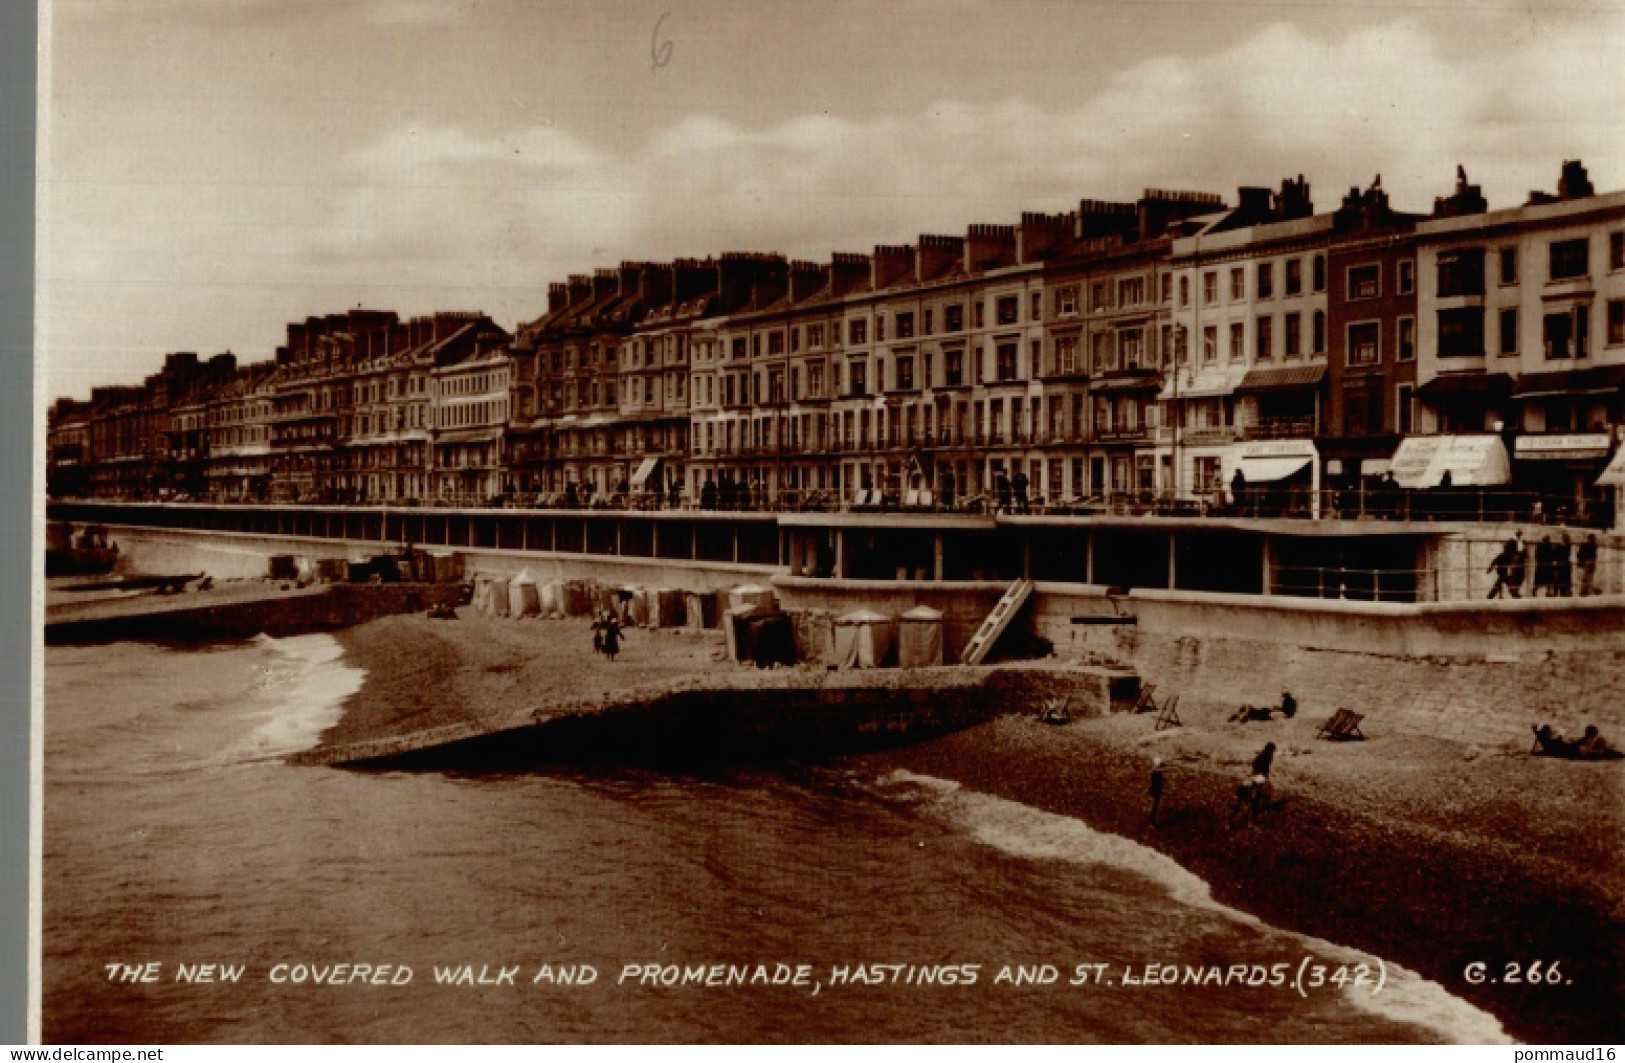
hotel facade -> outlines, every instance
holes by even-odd
[[[49,488],[58,495],[408,505],[882,505],[935,507],[998,503],[1007,484],[1031,506],[1224,504],[1241,484],[1279,492],[1315,516],[1337,492],[1448,487],[1529,494],[1546,507],[1582,514],[1612,505],[1625,411],[1625,192],[1596,194],[1580,162],[1566,162],[1555,190],[1493,212],[1464,173],[1426,216],[1392,210],[1378,180],[1319,214],[1301,174],[1272,188],[1241,188],[1233,205],[1215,193],[1149,190],[1133,202],[1082,201],[1067,214],[1023,214],[1018,225],[975,223],[962,235],[933,234],[811,263],[755,251],[600,269],[549,285],[545,312],[508,333],[481,313],[444,313],[403,322],[392,312],[361,310],[289,324],[287,344],[265,363],[173,353],[143,386],[98,388],[88,403],[62,399],[49,413]]]

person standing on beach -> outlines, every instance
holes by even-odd
[[[619,651],[619,643],[621,635],[621,628],[612,614],[606,620],[602,636],[602,650],[612,664],[615,661]]]
[[[1153,756],[1149,787],[1149,795],[1151,799],[1149,821],[1153,827],[1158,824],[1158,814],[1165,786],[1165,767],[1162,758]]]
[[[1273,742],[1268,742],[1255,757],[1251,765],[1252,776],[1261,777],[1267,781],[1271,770],[1276,747]]]
[[[604,642],[605,624],[601,610],[595,610],[591,627],[593,636],[593,647],[595,654],[602,654],[604,650]]]

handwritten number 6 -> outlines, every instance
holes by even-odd
[[[651,37],[651,49],[652,71],[665,66],[670,62],[674,46],[672,41],[660,39],[661,26],[669,15],[669,11],[662,13],[657,22]]]

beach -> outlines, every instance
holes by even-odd
[[[1334,742],[1314,737],[1326,713],[1307,707],[1295,718],[1238,724],[1211,698],[1181,708],[1182,726],[1157,732],[1150,714],[1115,714],[1054,727],[1014,714],[946,737],[847,760],[854,768],[878,775],[903,769],[1063,815],[1152,847],[1208,882],[1215,900],[1282,927],[1396,961],[1493,1013],[1513,1036],[1536,1041],[1612,1041],[1621,1039],[1625,857],[1625,765],[1530,758],[1526,737],[1510,731],[1449,740],[1399,714],[1363,741]],[[721,634],[631,629],[614,664],[594,654],[585,620],[503,620],[467,612],[456,622],[394,616],[339,633],[347,661],[367,676],[323,741],[333,744],[516,715],[555,704],[634,698],[680,685],[775,683],[773,675],[725,662]],[[1228,822],[1236,785],[1265,741],[1278,746],[1272,776],[1277,806],[1235,829]],[[1147,788],[1152,756],[1166,760],[1169,779],[1158,826],[1149,824]],[[1538,986],[1524,978],[1533,960],[1541,963]],[[1561,975],[1555,984],[1545,980],[1554,961]],[[1511,983],[1508,964],[1525,980]]]

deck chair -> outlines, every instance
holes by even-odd
[[[1139,695],[1132,710],[1136,713],[1152,712],[1158,709],[1154,696],[1156,684],[1146,683],[1141,685]]]
[[[1183,725],[1178,716],[1177,709],[1179,695],[1175,694],[1169,697],[1160,708],[1154,724],[1154,730],[1159,731]]]
[[[1340,709],[1317,731],[1317,736],[1335,740],[1365,740],[1364,736],[1359,725],[1364,716],[1347,709]]]

